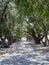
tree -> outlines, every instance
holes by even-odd
[[[48,34],[49,30],[48,30],[48,26],[49,25],[48,22],[49,22],[49,19],[48,18],[49,18],[49,9],[48,8],[49,8],[49,5],[48,4],[49,4],[49,1],[46,0],[19,0],[19,1],[18,0],[15,0],[16,5],[18,10],[20,14],[21,13],[21,15],[23,15],[23,18],[25,18],[27,16],[28,17],[28,22],[27,23],[29,24],[29,28],[27,27],[28,28],[28,31],[30,35],[30,33],[33,33],[31,35],[34,36],[35,40],[37,39],[39,42],[40,43],[40,41],[42,41],[43,37],[45,37],[45,42],[43,42],[44,43],[44,46],[46,44],[47,45],[47,34]],[[30,23],[32,23],[33,24],[33,27],[30,26]],[[27,20],[27,19],[26,20]],[[30,29],[30,30],[29,30]]]
[[[7,36],[7,32],[6,34],[5,31],[2,30],[6,30],[8,33],[9,31],[8,36],[15,37],[15,36],[19,37],[28,36],[26,35],[34,37],[34,41],[35,39],[36,43],[40,44],[39,43],[41,44],[41,40],[45,47],[47,45],[47,41],[48,41],[47,35],[49,34],[49,1],[45,0],[10,0],[12,1],[8,0],[10,1],[6,2],[6,7],[5,5],[4,9],[1,8],[2,11],[0,12],[4,12],[2,14],[0,13],[1,14],[0,21],[2,21],[4,22],[0,24],[1,25],[0,28],[2,28],[0,32],[2,37],[2,32],[3,34],[3,35]],[[42,41],[45,36],[45,42]],[[9,7],[8,5],[9,3]],[[3,25],[4,24],[6,25]],[[24,25],[25,24],[27,25]]]

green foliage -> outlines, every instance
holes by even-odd
[[[7,8],[6,12],[5,14],[4,12],[4,17],[2,18],[4,18],[2,23],[0,25],[0,36],[4,35],[7,36],[11,36],[15,37],[13,36],[22,37],[27,35],[32,36],[33,30],[35,31],[35,35],[38,34],[36,35],[40,34],[44,34],[45,36],[46,32],[48,35],[49,29],[49,0],[10,0]],[[3,9],[1,6],[0,9],[0,19],[3,11]],[[5,19],[5,15],[6,13],[6,18]],[[4,4],[3,6],[5,7]],[[3,1],[2,3],[4,3]],[[2,4],[1,5],[2,7]],[[7,32],[9,33],[6,33]]]

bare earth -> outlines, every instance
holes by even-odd
[[[37,45],[27,41],[21,41],[23,42],[19,42],[12,44],[14,45],[9,46],[12,48],[6,49],[7,50],[3,51],[4,50],[0,51],[0,65],[49,65],[49,46],[47,47],[41,47],[41,45]]]

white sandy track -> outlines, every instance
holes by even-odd
[[[31,48],[31,45],[28,43],[32,43],[30,42],[22,41],[24,42],[19,42],[19,44],[16,44],[16,43],[11,46],[12,51],[11,49],[10,51],[12,52],[9,53],[5,53],[7,54],[0,55],[0,65],[49,65],[49,50],[47,53],[43,51],[40,50],[39,52],[36,50],[35,49],[38,49],[38,45],[37,48],[34,49],[33,46],[34,46],[34,44]],[[39,46],[39,48],[40,48],[40,47]]]

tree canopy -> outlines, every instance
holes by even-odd
[[[1,22],[0,27],[0,36],[7,36],[16,37],[20,37],[20,38],[24,36],[30,36],[34,37],[35,40],[39,39],[38,40],[39,44],[40,42],[43,38],[44,36],[45,38],[45,44],[47,41],[47,36],[49,33],[49,0],[48,1],[46,0],[0,0],[0,24]]]

